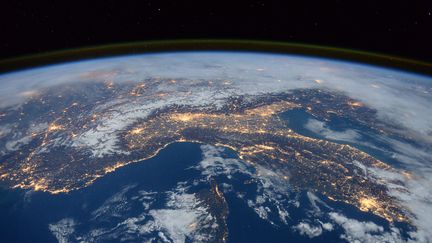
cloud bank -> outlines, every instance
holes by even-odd
[[[38,91],[55,85],[68,84],[89,81],[110,81],[114,82],[133,81],[140,82],[149,78],[228,80],[237,94],[250,94],[280,92],[301,88],[317,88],[341,91],[377,110],[380,117],[393,123],[397,123],[418,133],[429,140],[432,132],[432,112],[430,108],[432,97],[432,78],[386,69],[351,63],[318,58],[284,55],[252,53],[220,52],[185,52],[183,53],[174,53],[135,55],[62,64],[1,75],[0,106],[3,107],[21,102],[30,96],[37,95]]]

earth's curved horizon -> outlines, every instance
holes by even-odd
[[[176,39],[172,40],[161,40],[114,43],[101,45],[78,47],[44,52],[10,57],[0,60],[0,74],[27,69],[43,67],[43,66],[101,58],[107,58],[130,55],[135,55],[165,53],[210,51],[219,52],[249,52],[273,54],[308,56],[326,58],[336,60],[356,62],[362,64],[377,65],[386,68],[391,68],[414,73],[420,73],[424,75],[432,76],[432,64],[426,60],[419,60],[406,57],[364,50],[343,48],[344,47],[316,45],[307,43],[287,42],[282,42],[267,40],[222,39],[221,39]]]
[[[9,216],[0,221],[1,231],[9,241],[45,241],[74,242],[112,241],[189,242],[288,241],[329,241],[428,242],[432,240],[432,77],[358,63],[307,56],[268,53],[217,51],[189,51],[130,55],[58,64],[0,75],[0,184],[4,200],[1,212]],[[16,229],[21,226],[35,227],[39,229],[23,237]],[[256,236],[260,232],[268,238]],[[138,169],[143,176],[136,176]]]

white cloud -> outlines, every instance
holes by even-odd
[[[432,172],[432,148],[428,148],[428,145],[421,148],[417,147],[406,142],[402,142],[395,139],[390,138],[386,137],[382,137],[378,139],[380,139],[384,142],[388,144],[392,147],[392,151],[387,151],[393,153],[393,157],[404,164],[404,166],[408,168],[413,171],[420,173],[425,173],[430,175]]]
[[[0,127],[0,139],[5,139],[0,142],[4,142],[4,147],[0,149],[0,153],[7,154],[8,152],[15,151],[19,150],[22,146],[28,145],[33,139],[32,134],[37,134],[42,132],[47,129],[48,126],[47,123],[41,123],[39,124],[31,124],[27,129],[17,130],[14,124],[6,124]]]
[[[186,238],[195,242],[208,241],[214,239],[214,230],[218,228],[219,226],[215,217],[209,212],[209,208],[194,194],[186,193],[187,188],[179,184],[176,190],[168,193],[168,200],[164,209],[153,209],[149,211],[149,216],[153,218],[143,226],[137,226],[133,223],[129,226],[129,230],[139,229],[140,234],[146,234],[154,231],[164,234],[159,236],[163,239],[168,239],[173,242],[185,242]]]
[[[316,220],[318,223],[314,225],[304,221],[301,222],[297,225],[292,227],[295,231],[299,232],[302,235],[310,237],[308,238],[313,238],[319,236],[324,232],[327,231],[331,231],[334,229],[333,224],[329,223],[324,223],[318,220]]]
[[[17,139],[7,141],[5,145],[6,150],[11,151],[16,151],[20,149],[23,146],[28,144],[32,141],[32,137],[30,136],[23,136]]]
[[[163,209],[159,210],[151,210],[150,214],[155,220],[154,224],[158,226],[161,230],[165,231],[167,236],[174,242],[185,242],[186,237],[191,235],[191,234],[195,229],[194,223],[197,221],[199,215],[196,212],[184,209]]]
[[[333,212],[329,213],[329,215],[332,220],[337,224],[343,228],[345,232],[341,237],[349,242],[386,242],[390,243],[401,242],[405,242],[402,238],[398,229],[394,227],[390,227],[390,231],[385,231],[383,227],[376,224],[372,222],[364,222],[353,219],[348,218],[341,214]]]
[[[120,191],[116,193],[109,198],[99,207],[91,213],[93,217],[93,219],[96,219],[100,217],[121,217],[124,212],[128,210],[128,204],[129,204],[127,196],[126,198],[126,193],[135,187],[137,186],[135,185],[130,185],[123,187]]]
[[[417,227],[416,231],[410,233],[411,237],[416,241],[423,242],[432,242],[432,192],[430,186],[432,183],[432,178],[429,176],[425,176],[420,174],[408,176],[395,172],[384,171],[376,168],[368,168],[369,173],[376,178],[377,182],[389,187],[389,194],[399,200],[403,206],[404,206],[415,216],[410,218],[412,218],[413,224]]]
[[[76,224],[75,220],[71,218],[65,218],[53,224],[49,224],[49,229],[56,238],[57,239],[59,243],[66,243],[70,241],[70,236],[75,232],[75,228]]]
[[[320,222],[322,226],[323,229],[328,231],[332,231],[334,228],[333,224],[329,223],[324,223]]]
[[[301,235],[305,235],[309,237],[309,238],[313,238],[318,236],[322,234],[323,232],[323,230],[321,226],[313,226],[306,222],[300,222],[298,225],[294,226],[294,229],[298,231]]]
[[[348,129],[344,131],[335,131],[327,127],[325,123],[315,119],[309,119],[307,123],[305,124],[305,128],[324,137],[328,139],[335,140],[337,140],[349,142],[356,142],[359,138],[360,140],[361,136],[357,131],[350,129]]]
[[[0,126],[0,139],[4,137],[9,134],[12,130],[12,125],[10,124],[7,124]]]
[[[200,170],[202,174],[208,177],[208,178],[213,177],[220,175],[226,175],[229,179],[236,173],[240,173],[248,175],[252,175],[253,169],[240,160],[231,158],[225,158],[221,155],[224,150],[224,147],[217,147],[209,145],[202,145],[200,146],[203,158],[202,159],[197,166],[194,167],[195,169]]]
[[[327,204],[320,199],[313,193],[309,191],[308,190],[307,195],[306,193],[308,199],[312,206],[314,214],[320,214],[321,212],[321,210],[318,205],[319,204],[327,208],[330,208]]]

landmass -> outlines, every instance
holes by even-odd
[[[260,166],[270,169],[294,187],[318,192],[333,200],[351,204],[363,211],[370,212],[389,221],[410,222],[411,213],[396,198],[390,195],[388,188],[363,172],[362,166],[393,172],[398,170],[352,146],[305,136],[292,131],[280,115],[292,109],[301,109],[321,119],[327,119],[331,116],[346,117],[368,126],[380,133],[393,133],[395,129],[376,120],[375,111],[343,94],[319,89],[301,89],[288,92],[250,96],[246,95],[234,95],[222,101],[217,96],[204,98],[215,99],[217,103],[201,105],[169,102],[156,109],[151,109],[151,105],[172,96],[188,101],[191,94],[188,90],[174,90],[170,93],[159,91],[154,87],[192,80],[156,79],[137,83],[129,83],[119,86],[109,82],[82,84],[79,89],[64,87],[55,92],[50,90],[34,95],[22,106],[0,110],[0,125],[13,124],[13,129],[28,131],[20,136],[10,133],[0,134],[3,149],[0,153],[0,182],[5,186],[54,193],[65,193],[88,186],[100,177],[130,163],[142,161],[152,157],[169,144],[177,142],[194,142],[226,147],[236,152],[240,159],[254,166]],[[204,85],[214,85],[215,81],[201,81],[196,83],[197,90]],[[229,80],[216,83],[229,86]],[[408,178],[410,173],[403,172]],[[229,87],[224,92],[230,92]]]

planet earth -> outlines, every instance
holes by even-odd
[[[70,62],[0,74],[0,242],[432,242],[432,77],[414,73],[353,62],[297,55],[247,52],[192,51],[128,55]]]

